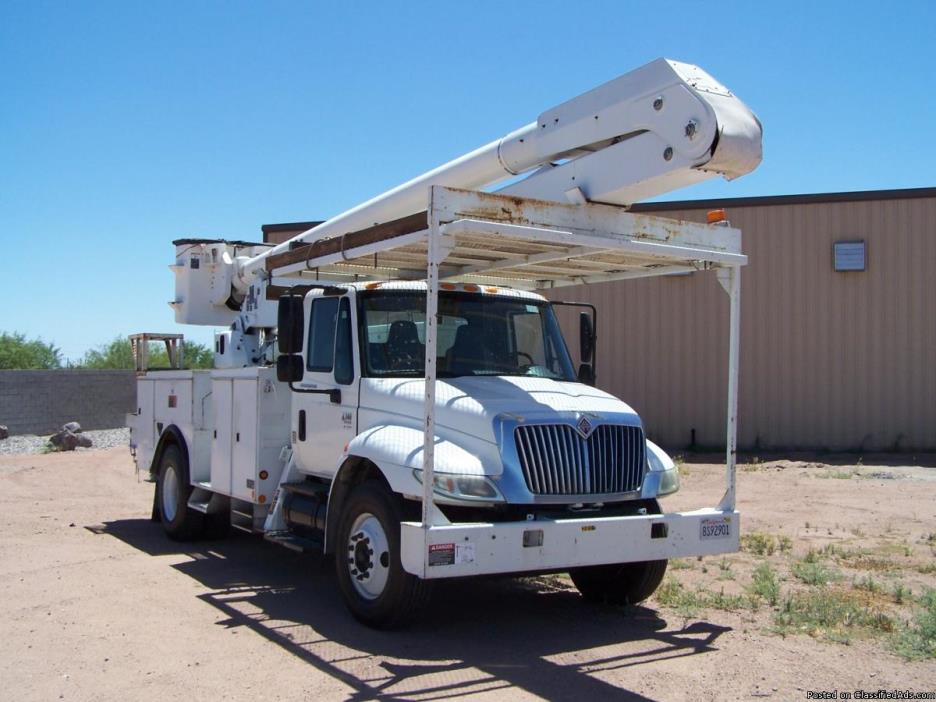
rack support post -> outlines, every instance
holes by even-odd
[[[740,266],[718,269],[718,280],[729,296],[729,336],[726,438],[726,491],[719,505],[722,511],[734,511],[736,501],[736,468],[739,365],[740,321]]]

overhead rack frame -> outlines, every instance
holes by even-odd
[[[439,518],[433,498],[438,293],[442,282],[477,283],[483,285],[507,285],[522,289],[544,289],[713,269],[729,298],[728,400],[726,428],[726,491],[717,507],[692,513],[692,520],[706,514],[735,514],[736,452],[740,306],[740,268],[748,262],[741,250],[741,231],[722,224],[700,224],[629,212],[624,207],[596,204],[572,205],[437,186],[430,187],[428,211],[362,230],[312,242],[266,258],[267,276],[336,281],[427,280],[425,421],[424,425],[422,522],[403,524],[403,556],[406,569],[428,579],[436,575],[428,564],[428,546],[435,542],[434,532],[450,530]],[[672,516],[688,518],[690,513]]]

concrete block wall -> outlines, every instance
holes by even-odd
[[[84,430],[117,428],[124,426],[126,413],[136,409],[136,377],[134,371],[116,370],[1,370],[0,375],[0,424],[7,426],[11,435],[22,434],[48,434],[58,430],[67,421],[78,421]]]

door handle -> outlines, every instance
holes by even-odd
[[[306,441],[306,410],[300,410],[298,414],[298,430],[297,432],[299,441]]]
[[[324,394],[328,395],[331,402],[335,404],[341,404],[342,400],[341,390],[337,388],[327,389],[308,389],[295,386],[291,381],[289,384],[291,391],[299,393],[314,394]]]

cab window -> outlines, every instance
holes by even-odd
[[[309,328],[307,363],[307,370],[315,372],[331,372],[334,365],[334,359],[336,320],[340,300],[336,297],[324,297],[314,299],[311,309]]]

